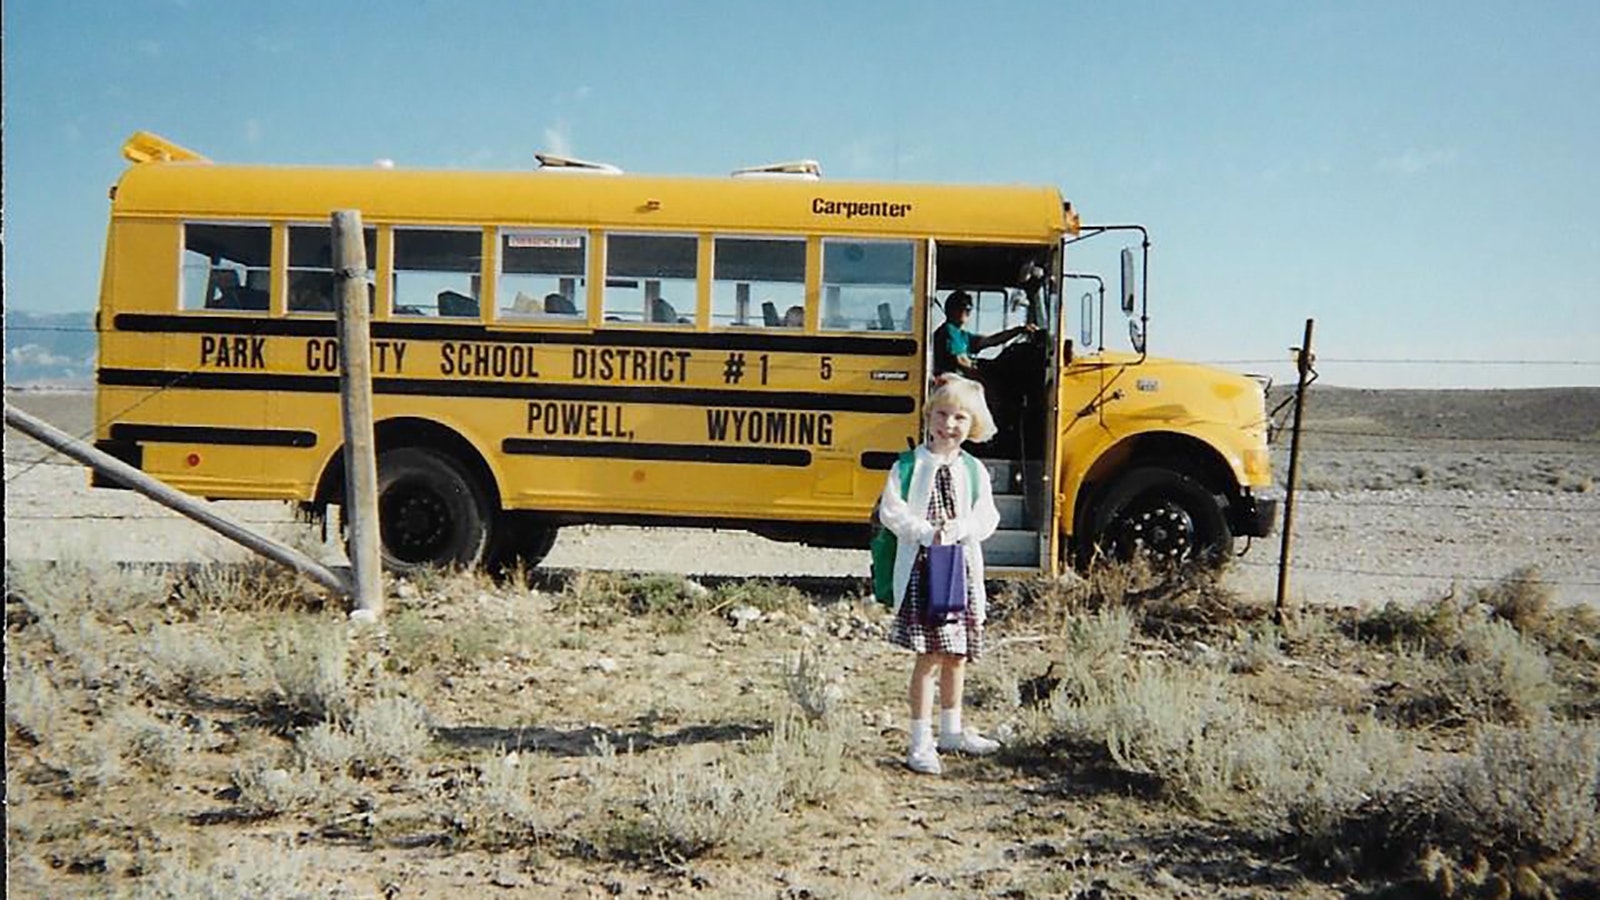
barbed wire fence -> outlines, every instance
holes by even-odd
[[[1567,461],[1594,453],[1595,470],[1600,473],[1600,434],[1563,437],[1503,435],[1470,436],[1397,432],[1363,428],[1346,428],[1308,423],[1302,429],[1301,454],[1312,459],[1363,454],[1401,458],[1417,455],[1407,444],[1424,444],[1441,453],[1461,444],[1461,452],[1491,460],[1504,458]],[[1310,509],[1345,508],[1396,508],[1459,512],[1511,513],[1573,516],[1591,533],[1600,533],[1600,504],[1569,505],[1558,503],[1504,502],[1509,489],[1475,489],[1471,499],[1456,499],[1460,492],[1435,486],[1402,484],[1378,489],[1355,487],[1300,489],[1297,502]],[[1507,572],[1483,573],[1396,570],[1291,560],[1290,571],[1295,574],[1344,575],[1398,582],[1494,583],[1507,578]],[[1317,357],[1318,366],[1349,364],[1388,366],[1443,365],[1564,368],[1600,375],[1600,360],[1335,357]],[[163,511],[39,513],[15,509],[8,499],[6,520],[18,522],[86,521],[91,522],[183,521],[181,516]],[[22,453],[12,442],[4,454],[7,488],[40,467],[82,469],[81,465],[39,445],[36,453]],[[1598,588],[1600,581],[1598,577],[1539,577],[1530,579],[1533,583],[1556,588]],[[88,326],[7,324],[7,331],[54,333],[96,333]],[[1223,366],[1294,366],[1293,361],[1279,358],[1201,360],[1207,364]],[[1267,554],[1250,554],[1233,561],[1246,569],[1277,570],[1278,562]],[[1600,490],[1600,486],[1581,478],[1565,491],[1551,484],[1541,491],[1551,497]],[[182,386],[182,375],[109,417],[117,420],[165,391]],[[245,523],[266,525],[293,524],[293,516],[241,519]],[[1326,439],[1365,439],[1373,444],[1318,445]],[[1405,499],[1387,499],[1376,495],[1408,489]],[[1417,494],[1438,493],[1439,498],[1419,499]],[[1276,456],[1286,449],[1281,442],[1273,447]],[[77,437],[92,440],[94,428]]]

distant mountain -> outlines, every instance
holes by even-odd
[[[93,312],[57,313],[41,313],[9,309],[4,314],[5,382],[7,387],[24,386],[60,386],[89,387],[93,382],[97,347]]]

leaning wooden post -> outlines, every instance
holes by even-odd
[[[1292,525],[1297,483],[1298,462],[1304,401],[1313,359],[1312,342],[1314,319],[1306,319],[1303,345],[1297,349],[1297,362],[1298,376],[1295,399],[1281,538],[1279,567],[1275,607],[1275,621],[1281,628],[1285,623],[1285,609],[1292,538]]]
[[[297,550],[256,532],[196,499],[24,412],[7,404],[3,407],[5,423],[44,444],[92,468],[103,476],[138,492],[249,549],[305,575],[324,587],[340,593],[348,593],[351,587],[343,577]]]
[[[333,212],[331,227],[336,284],[341,374],[341,408],[343,417],[345,490],[343,513],[348,534],[348,550],[353,572],[355,609],[352,618],[375,621],[383,613],[383,591],[379,548],[378,491],[373,419],[369,295],[367,289],[367,264],[360,212],[353,209]]]

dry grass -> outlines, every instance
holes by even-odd
[[[1600,741],[1587,686],[1599,682],[1581,614],[1551,607],[1525,572],[1466,598],[1341,618],[1307,609],[1286,633],[1211,581],[1102,567],[1087,580],[1021,585],[996,600],[992,652],[971,670],[970,722],[1020,732],[998,758],[947,758],[943,780],[903,771],[905,658],[884,646],[876,609],[818,602],[781,583],[736,581],[709,590],[686,580],[580,575],[554,595],[521,581],[432,572],[398,585],[383,628],[356,630],[306,597],[270,599],[265,612],[197,587],[161,589],[144,574],[32,571],[8,584],[8,824],[18,896],[361,896],[402,882],[405,896],[585,890],[738,896],[779,895],[1002,896],[1008,890],[1179,898],[1254,884],[1266,894],[1327,897],[1425,881],[1435,896],[1473,896],[1504,881],[1574,897],[1600,883],[1595,828]],[[126,603],[97,603],[84,585],[121,585]]]

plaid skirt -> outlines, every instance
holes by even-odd
[[[935,624],[927,621],[926,610],[928,599],[923,576],[926,569],[926,548],[919,548],[917,560],[912,569],[905,596],[889,630],[888,639],[891,644],[918,653],[942,653],[963,656],[969,660],[976,660],[981,656],[983,645],[983,626],[974,616],[974,590],[971,578],[967,579],[968,602],[960,620]]]

